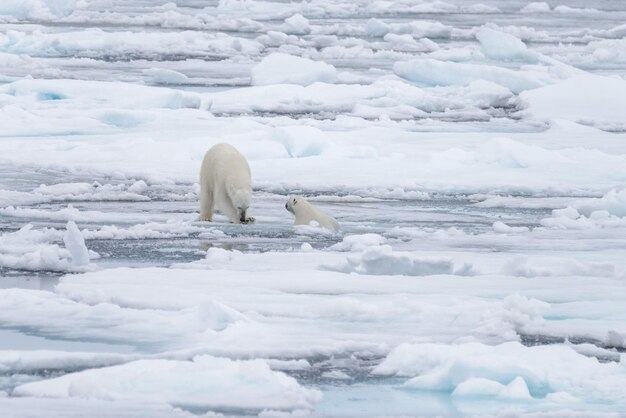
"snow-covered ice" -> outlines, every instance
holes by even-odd
[[[266,1],[7,0],[0,2],[0,417],[109,417],[294,417],[421,416],[620,417],[626,406],[626,6],[606,0],[560,2],[429,0],[312,0],[304,2]],[[251,163],[255,225],[233,225],[218,213],[212,223],[198,222],[199,166],[207,149],[220,142],[233,143]],[[284,202],[291,195],[303,195],[343,225],[338,233],[294,224]]]
[[[319,81],[329,83],[333,83],[337,78],[337,71],[333,66],[322,62],[318,62],[282,53],[275,53],[266,57],[251,70],[251,85],[258,85],[291,84],[308,85]]]
[[[257,410],[270,409],[287,409],[310,408],[311,404],[321,399],[321,393],[314,389],[303,388],[293,378],[272,370],[263,360],[234,361],[224,358],[217,358],[209,356],[196,356],[190,361],[160,360],[139,360],[120,365],[106,367],[67,374],[58,378],[24,384],[19,386],[12,391],[13,396],[22,396],[53,398],[62,398],[73,397],[113,401],[124,400],[164,402],[189,408],[206,409],[227,409],[237,408]]]

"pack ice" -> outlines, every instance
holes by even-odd
[[[540,2],[493,0],[474,4],[459,0],[379,1],[313,0],[302,2],[246,0],[194,1],[143,1],[7,0],[0,2],[0,416],[5,417],[386,417],[621,417],[626,409],[626,8],[622,2]],[[198,222],[199,170],[204,153],[216,143],[232,143],[246,158],[252,171],[254,225],[235,225],[219,212],[211,222]],[[294,224],[284,205],[289,195],[302,196],[343,225],[338,234]]]

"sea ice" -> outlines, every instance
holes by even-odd
[[[282,53],[274,53],[266,57],[252,69],[251,76],[252,85],[294,84],[305,85],[309,85],[315,82],[324,82],[331,83],[337,80],[337,71],[333,66],[322,62],[317,62],[304,58],[297,57]]]
[[[528,112],[537,117],[552,119],[564,119],[601,127],[605,124],[624,123],[623,110],[626,106],[626,81],[616,78],[587,75],[572,78],[559,83],[530,91],[524,92],[520,95],[521,99],[528,104]]]
[[[541,13],[550,12],[551,8],[549,4],[544,2],[532,2],[530,3],[529,3],[520,10],[523,13]]]
[[[301,386],[294,379],[279,372],[272,371],[263,360],[237,361],[209,356],[197,356],[191,361],[155,360],[141,360],[119,365],[73,373],[60,377],[18,386],[12,393],[13,396],[23,396],[53,398],[75,397],[88,399],[148,401],[195,408],[210,409],[219,409],[260,410],[269,408],[278,409],[295,409],[310,408],[321,399],[321,393],[314,389],[308,389]]]
[[[349,235],[344,237],[342,241],[338,243],[333,245],[330,249],[340,251],[362,251],[370,247],[377,247],[385,243],[386,239],[382,236],[378,234],[370,233],[369,234],[357,235]]]
[[[533,62],[537,60],[537,54],[530,52],[525,44],[517,38],[509,34],[494,30],[489,28],[483,27],[477,32],[476,37],[480,42],[483,53],[489,58],[496,60],[502,60],[506,61],[515,60],[523,60]]]
[[[285,28],[286,28],[285,32],[289,33],[298,34],[305,34],[310,32],[311,30],[308,19],[300,14],[296,14],[286,19],[285,20]]]
[[[393,251],[392,247],[387,245],[368,248],[361,254],[357,256],[353,255],[348,256],[345,263],[339,265],[326,267],[329,269],[347,273],[352,272],[356,272],[360,274],[379,275],[424,276],[442,274],[456,274],[465,275],[471,273],[471,265],[465,264],[456,269],[452,260],[448,259],[433,259],[416,257],[409,253],[397,252]]]
[[[394,72],[400,76],[417,83],[436,86],[461,85],[466,85],[476,80],[483,80],[490,81],[505,87],[516,93],[536,88],[548,83],[549,79],[546,75],[538,73],[527,73],[494,66],[449,62],[430,59],[418,59],[405,62],[398,62],[394,64]]]
[[[494,231],[498,233],[519,233],[528,232],[530,228],[526,227],[512,227],[500,221],[495,221],[492,227]]]
[[[85,266],[89,264],[89,252],[87,248],[83,237],[75,222],[69,221],[66,227],[66,231],[63,237],[63,241],[66,248],[71,252],[72,263],[76,266]]]
[[[626,277],[625,119],[626,11],[622,2],[488,2],[384,0],[377,1],[317,0],[302,2],[251,0],[157,2],[122,0],[5,0],[0,3],[0,324],[0,416],[127,417],[187,418],[256,415],[263,417],[342,416],[488,416],[616,418],[626,407],[624,370]],[[218,142],[232,143],[247,157],[253,175],[255,225],[232,225],[219,213],[212,224],[197,223],[198,168],[206,150]],[[289,193],[305,196],[341,220],[342,232],[334,234],[309,226],[294,228],[283,203]]]
[[[67,232],[69,247],[63,248],[55,243],[64,240],[65,236],[63,232],[52,228],[45,228],[41,230],[33,229],[33,224],[26,224],[16,232],[0,234],[0,267],[15,269],[35,271],[89,271],[95,267],[89,264],[89,258],[99,256],[95,253],[90,253],[85,246],[80,232],[75,225],[69,227],[72,232]]]
[[[597,359],[583,356],[565,345],[525,347],[515,341],[495,346],[472,343],[448,346],[421,344],[400,346],[390,353],[386,360],[374,369],[373,373],[385,375],[394,374],[402,376],[414,376],[404,383],[405,387],[414,389],[441,390],[466,395],[494,396],[515,399],[543,398],[552,393],[566,393],[575,398],[598,402],[623,401],[624,395],[615,389],[626,377],[622,366],[618,363],[600,363]]]

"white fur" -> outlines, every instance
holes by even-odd
[[[333,231],[338,231],[340,226],[338,222],[333,218],[314,206],[303,197],[295,196],[290,196],[285,206],[287,210],[295,215],[295,220],[294,225],[309,225],[313,222],[316,222],[321,227]]]
[[[215,207],[233,223],[249,223],[254,222],[254,218],[250,217],[248,213],[252,194],[250,169],[245,157],[229,144],[222,143],[214,146],[208,150],[204,157],[200,172],[200,221],[211,221],[213,213]]]

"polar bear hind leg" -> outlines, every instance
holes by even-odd
[[[214,209],[214,199],[212,187],[209,187],[208,181],[202,181],[200,185],[200,221],[211,221]]]
[[[213,191],[214,187],[213,183],[213,179],[208,171],[203,173],[200,177],[200,221],[211,221],[213,218],[213,211],[215,207],[215,201],[213,198]]]

